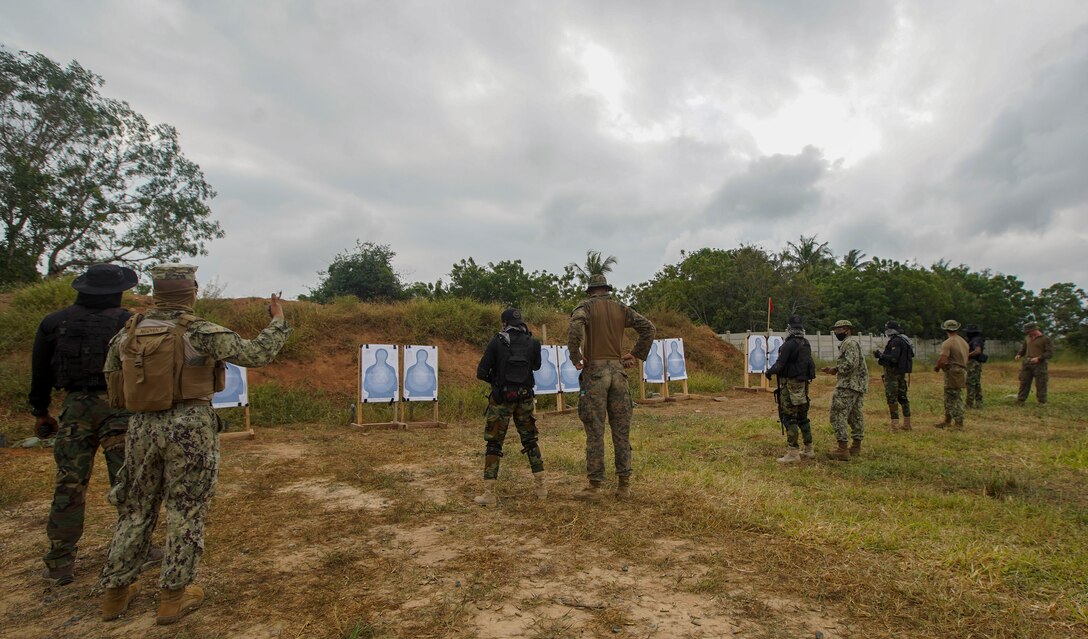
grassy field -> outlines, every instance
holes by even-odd
[[[52,470],[49,451],[0,451],[0,638],[57,637],[524,637],[528,638],[619,637],[828,637],[1088,637],[1088,365],[1060,364],[1052,367],[1050,404],[1014,406],[1015,370],[1011,364],[991,364],[985,369],[986,408],[970,412],[963,433],[932,429],[941,409],[937,374],[916,373],[911,390],[915,431],[889,434],[882,386],[873,383],[866,402],[867,435],[862,458],[846,463],[819,460],[784,469],[774,462],[784,447],[769,394],[728,392],[722,401],[695,401],[637,408],[633,432],[636,495],[633,500],[584,503],[571,498],[584,482],[583,434],[573,415],[541,418],[541,444],[553,492],[546,502],[533,498],[528,468],[512,432],[501,472],[499,508],[473,506],[482,464],[481,423],[467,420],[442,430],[364,433],[329,422],[261,429],[256,440],[224,442],[221,480],[210,518],[200,581],[210,593],[206,606],[174,627],[154,627],[156,577],[149,573],[129,615],[108,625],[97,619],[101,591],[96,583],[114,516],[104,499],[105,472],[96,468],[76,583],[49,589],[39,577]],[[827,418],[832,383],[824,377],[814,386],[812,414],[819,454],[833,445]]]

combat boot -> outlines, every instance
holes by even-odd
[[[964,427],[964,422],[961,420],[956,420],[951,428],[951,430],[963,431]]]
[[[902,431],[911,431],[911,416],[904,416],[903,420]]]
[[[588,485],[575,494],[576,499],[588,501],[595,501],[600,499],[601,493],[601,482],[591,480]]]
[[[43,573],[43,578],[52,582],[52,586],[62,586],[70,584],[74,581],[74,562],[72,562],[60,567],[46,567]]]
[[[830,451],[827,453],[827,457],[832,460],[843,461],[850,461],[850,455],[847,442],[845,441],[837,441],[837,450]]]
[[[474,503],[483,506],[493,506],[497,505],[497,498],[495,494],[495,489],[496,479],[485,479],[484,482],[483,493],[473,498]]]
[[[890,421],[890,431],[893,432],[900,430],[900,423],[898,418],[892,418]]]
[[[860,456],[861,452],[862,439],[854,438],[852,443],[848,450],[851,457],[855,457]]]
[[[103,621],[110,621],[119,618],[126,610],[139,589],[138,584],[134,583],[127,586],[112,588],[106,588],[102,606],[102,617]]]
[[[815,454],[813,450],[813,446],[810,442],[809,444],[804,444],[803,449],[800,454],[801,457],[807,459],[815,459]]]
[[[948,428],[951,424],[951,417],[946,417],[944,421],[934,424],[934,428],[943,429]]]
[[[618,478],[618,485],[614,496],[619,499],[628,499],[631,497],[630,484],[630,476],[622,476]]]
[[[161,565],[164,556],[163,549],[151,545],[149,549],[144,562],[141,568],[141,572],[148,570],[156,566]]]
[[[174,623],[187,614],[199,608],[205,598],[203,589],[199,586],[190,585],[182,588],[174,589],[162,588],[160,595],[160,603],[157,614],[156,623],[160,625],[168,625]]]
[[[798,447],[794,446],[788,446],[787,450],[784,456],[776,459],[777,463],[784,464],[794,463],[800,461],[800,455]]]
[[[538,499],[546,499],[548,495],[548,489],[545,480],[544,471],[533,473],[533,478],[535,486],[534,492]]]

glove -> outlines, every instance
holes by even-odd
[[[51,437],[59,431],[59,425],[55,418],[47,414],[35,418],[35,434],[41,439],[46,439]]]
[[[879,350],[874,350],[873,353],[875,358],[879,359],[881,356],[881,351]]]
[[[772,373],[769,370],[765,372],[766,379],[767,378],[769,381],[772,377]]]

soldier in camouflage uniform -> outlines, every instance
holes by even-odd
[[[967,380],[966,405],[967,409],[983,407],[983,396],[981,383],[982,367],[989,357],[985,353],[985,340],[978,325],[974,324],[968,324],[965,329],[969,348],[967,370]]]
[[[594,274],[588,279],[587,298],[573,311],[568,329],[568,347],[572,364],[581,371],[578,412],[586,432],[586,449],[588,486],[581,491],[578,498],[595,499],[605,478],[604,461],[604,435],[606,419],[611,428],[618,482],[617,497],[628,498],[631,469],[630,425],[632,405],[626,370],[647,357],[656,330],[652,323],[629,307],[611,298],[613,288],[602,274]],[[625,328],[634,328],[639,338],[630,352],[623,354],[621,344]]]
[[[547,498],[543,460],[537,440],[538,434],[534,412],[534,378],[532,372],[541,367],[541,345],[528,330],[519,309],[509,308],[502,313],[503,330],[488,343],[477,369],[477,378],[490,384],[492,388],[485,413],[484,439],[486,443],[483,493],[473,498],[476,504],[492,507],[498,503],[494,487],[498,476],[504,440],[512,417],[523,447],[522,452],[527,455],[535,484],[537,498]]]
[[[836,384],[830,410],[830,420],[834,430],[838,449],[827,454],[830,459],[842,461],[849,461],[851,457],[860,455],[862,438],[864,438],[864,418],[863,413],[864,397],[868,387],[868,373],[859,340],[850,338],[853,333],[852,323],[846,319],[834,323],[833,330],[837,339],[841,342],[836,366],[822,369],[823,373],[836,375]],[[848,429],[853,442],[847,447]]]
[[[911,430],[911,415],[908,394],[909,378],[912,368],[914,353],[913,344],[909,337],[901,333],[901,324],[891,319],[885,326],[885,336],[889,338],[883,350],[874,350],[874,355],[883,369],[883,379],[890,418],[890,430],[894,432],[901,429],[905,431]],[[902,406],[903,423],[900,427],[898,406]]]
[[[145,553],[162,503],[166,507],[166,546],[159,583],[161,588],[157,622],[165,625],[196,609],[204,601],[203,589],[192,584],[203,548],[205,519],[215,490],[219,461],[218,438],[219,420],[210,403],[213,392],[197,399],[176,400],[171,408],[153,412],[134,412],[126,440],[125,463],[118,484],[109,494],[121,513],[102,574],[102,584],[106,589],[103,605],[103,619],[116,619],[124,612],[136,591],[139,560]],[[188,324],[183,335],[184,350],[183,379],[189,370],[209,371],[213,363],[223,361],[246,367],[260,367],[272,361],[290,334],[279,301],[274,295],[268,309],[273,320],[256,338],[247,341],[228,329],[198,318]],[[155,307],[142,317],[136,327],[177,326],[191,317],[197,293],[194,265],[166,264],[152,268]],[[114,396],[115,376],[123,370],[128,327],[112,340],[104,368]]]
[[[944,371],[944,421],[936,424],[937,428],[953,427],[961,431],[964,426],[964,412],[963,391],[966,386],[966,373],[969,349],[967,343],[958,333],[961,324],[954,320],[947,320],[942,325],[942,330],[946,331],[947,338],[942,344],[940,355],[934,368],[935,372]]]
[[[122,328],[131,313],[121,307],[122,292],[136,285],[138,278],[132,269],[109,264],[95,264],[71,283],[78,295],[75,304],[45,317],[38,327],[32,354],[31,388],[28,397],[37,435],[43,439],[56,435],[53,450],[56,466],[56,483],[46,531],[51,546],[43,559],[46,566],[44,577],[58,585],[71,584],[78,543],[83,533],[86,494],[97,449],[102,448],[110,483],[114,484],[124,458],[124,441],[130,415],[127,411],[110,408],[106,395],[106,381],[101,371],[110,339]],[[66,391],[60,415],[60,425],[49,413],[53,387]],[[154,549],[151,559],[161,558],[161,551]]]
[[[815,378],[815,367],[809,342],[805,339],[802,319],[798,314],[788,317],[788,336],[780,348],[776,363],[764,373],[768,379],[777,374],[779,387],[775,391],[780,420],[787,433],[787,453],[775,461],[785,464],[798,462],[802,458],[811,459],[815,457],[812,445],[813,440],[808,412],[809,408],[808,386],[810,381]],[[798,438],[800,433],[805,449],[800,450]]]
[[[1025,340],[1015,356],[1015,361],[1024,358],[1019,375],[1019,388],[1016,401],[1018,405],[1023,405],[1030,392],[1033,378],[1035,382],[1038,404],[1043,404],[1047,403],[1048,383],[1048,361],[1053,355],[1053,348],[1051,340],[1040,331],[1036,322],[1028,322],[1023,326],[1026,336]]]

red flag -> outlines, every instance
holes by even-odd
[[[773,309],[772,299],[769,296],[768,301],[768,313],[771,313]]]

